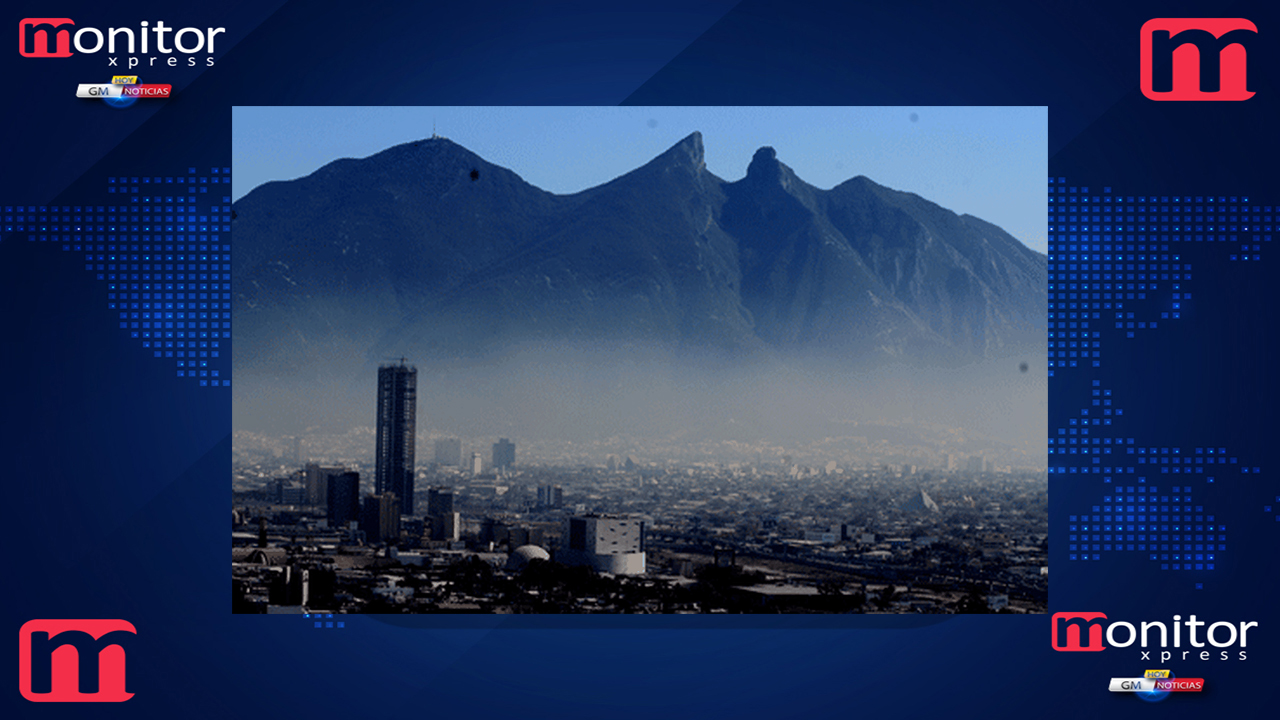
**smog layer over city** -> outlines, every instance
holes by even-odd
[[[239,613],[1044,613],[1047,606],[1045,114],[1044,108],[295,108],[235,109],[236,187],[234,277],[233,609]],[[346,129],[375,145],[329,143]]]

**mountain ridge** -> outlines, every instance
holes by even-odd
[[[564,196],[549,193],[447,139],[435,138],[397,145],[363,159],[339,158],[301,179],[263,184],[236,203],[233,318],[237,335],[237,371],[285,374],[323,363],[330,355],[449,357],[491,353],[513,342],[614,340],[733,353],[817,353],[870,361],[890,359],[931,364],[961,363],[1044,346],[1048,260],[989,222],[952,212],[917,195],[887,188],[859,175],[825,191],[803,181],[767,146],[756,151],[743,178],[727,182],[706,169],[702,134],[694,132],[645,164],[600,185]]]

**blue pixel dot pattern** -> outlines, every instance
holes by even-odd
[[[211,168],[207,175],[189,167],[185,174],[150,177],[109,177],[99,204],[52,206],[3,206],[3,237],[24,237],[31,242],[55,244],[64,251],[83,255],[85,271],[104,284],[106,306],[118,314],[118,326],[153,357],[173,361],[177,377],[188,378],[202,387],[229,387],[231,326],[230,227],[231,219],[230,168]]]
[[[313,623],[313,628],[318,629],[336,629],[345,627],[345,621],[333,621],[334,614],[309,614],[304,614],[304,618]]]
[[[1219,244],[1224,261],[1255,264],[1263,262],[1272,238],[1273,206],[1251,204],[1249,197],[1204,195],[1136,196],[1069,185],[1064,178],[1048,178],[1049,241],[1048,370],[1055,404],[1064,396],[1052,387],[1084,388],[1089,393],[1069,405],[1070,413],[1056,413],[1048,442],[1050,473],[1059,482],[1097,482],[1096,503],[1067,508],[1069,560],[1097,562],[1116,555],[1141,556],[1167,571],[1214,570],[1220,553],[1227,551],[1226,527],[1206,510],[1218,478],[1246,480],[1262,472],[1262,467],[1243,465],[1223,447],[1179,447],[1137,438],[1141,425],[1121,404],[1120,393],[1096,378],[1116,345],[1145,338],[1194,313],[1196,270],[1187,256],[1188,244]]]

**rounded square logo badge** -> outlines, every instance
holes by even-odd
[[[1145,23],[1140,30],[1140,88],[1147,98],[1158,101],[1243,101],[1253,96],[1246,48],[1257,36],[1257,28],[1251,21],[1240,18],[1156,18]]]
[[[31,702],[123,702],[133,697],[126,674],[126,648],[136,639],[136,628],[125,620],[80,620],[33,620],[23,624],[19,634],[19,681],[21,695]]]

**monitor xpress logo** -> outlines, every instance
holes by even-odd
[[[1058,652],[1098,652],[1109,648],[1128,648],[1137,646],[1143,660],[1230,660],[1232,655],[1226,648],[1238,647],[1237,660],[1247,660],[1248,631],[1259,626],[1258,622],[1220,622],[1208,623],[1198,620],[1194,613],[1184,620],[1181,615],[1173,615],[1171,624],[1161,621],[1134,623],[1123,621],[1111,622],[1104,627],[1102,622],[1109,618],[1102,612],[1058,612],[1051,617],[1051,646]]]
[[[76,54],[92,55],[106,52],[108,67],[156,67],[157,60],[164,67],[197,66],[197,54],[205,53],[205,66],[213,66],[216,36],[225,33],[225,28],[168,27],[163,20],[154,22],[141,21],[136,28],[129,27],[100,29],[92,27],[80,27],[70,18],[23,18],[19,24],[19,55],[30,58],[69,58]],[[183,62],[178,54],[187,56]]]
[[[1140,36],[1140,83],[1143,94],[1149,99],[1159,101],[1245,101],[1255,94],[1246,48],[1257,36],[1257,28],[1251,21],[1239,18],[1156,18],[1142,25]]]
[[[136,630],[131,623],[121,620],[100,620],[32,620],[21,626],[19,642],[19,671],[20,691],[23,697],[32,702],[123,702],[133,697],[126,673],[126,647],[136,639]]]

